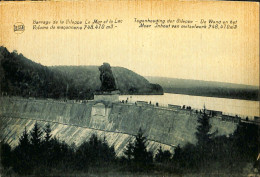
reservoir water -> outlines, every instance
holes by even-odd
[[[212,97],[196,96],[177,94],[166,93],[163,95],[120,95],[119,99],[122,100],[127,100],[128,97],[128,103],[134,103],[137,101],[147,101],[149,104],[150,100],[152,104],[156,104],[157,101],[160,107],[161,106],[168,106],[168,104],[178,105],[183,106],[183,105],[187,106],[191,106],[194,109],[202,109],[205,104],[206,109],[212,110],[221,111],[225,114],[232,115],[236,115],[240,116],[244,119],[247,115],[251,120],[255,116],[259,116],[259,102],[257,101],[242,100],[236,99],[220,98]]]

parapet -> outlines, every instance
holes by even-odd
[[[116,91],[106,92],[96,92],[94,95],[94,101],[98,101],[113,102],[119,102],[119,95],[120,93],[117,89]]]

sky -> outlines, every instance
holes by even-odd
[[[259,85],[259,3],[253,2],[184,2],[162,1],[150,1],[99,1],[77,2],[26,2],[5,2],[0,4],[0,45],[5,46],[10,51],[16,50],[31,60],[46,66],[59,65],[100,65],[104,62],[108,62],[112,66],[119,66],[127,68],[143,76],[155,76],[225,82],[252,85]],[[206,22],[210,19],[225,21],[237,21],[237,29],[171,29],[139,28],[134,19],[176,19],[199,21],[203,18]],[[96,19],[103,20],[122,20],[116,28],[100,30],[33,30],[33,21],[57,21],[69,19],[83,22]],[[24,23],[25,31],[20,34],[15,33],[13,27],[18,22]]]

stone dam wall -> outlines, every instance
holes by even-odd
[[[158,107],[148,106],[140,106],[133,104],[114,103],[90,101],[83,103],[66,102],[50,100],[41,100],[16,98],[0,97],[0,135],[1,141],[4,140],[14,146],[18,145],[19,138],[26,127],[29,132],[32,129],[35,122],[39,123],[41,127],[49,123],[51,126],[53,136],[70,144],[75,143],[76,146],[89,139],[92,134],[94,133],[101,137],[105,137],[109,144],[114,146],[118,156],[122,155],[124,149],[127,143],[134,140],[134,136],[141,127],[148,139],[148,149],[155,152],[161,145],[163,149],[173,151],[175,146],[179,144],[182,146],[189,142],[195,144],[197,140],[195,136],[196,128],[198,124],[197,121],[199,114],[189,110],[176,110]],[[211,132],[217,131],[217,135],[228,135],[233,133],[237,127],[237,123],[229,121],[223,121],[217,117],[213,117],[209,120],[212,126]]]

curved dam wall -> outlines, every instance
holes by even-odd
[[[195,135],[197,124],[197,119],[199,114],[189,110],[176,110],[146,105],[139,106],[134,104],[130,104],[89,101],[85,103],[62,102],[51,100],[40,100],[16,98],[0,97],[0,110],[1,140],[5,139],[13,146],[17,145],[19,138],[24,130],[25,126],[30,131],[36,121],[43,126],[48,123],[51,125],[53,135],[70,144],[74,143],[78,145],[87,140],[94,133],[101,137],[105,136],[109,144],[114,146],[117,154],[122,155],[124,148],[129,141],[133,141],[135,135],[141,127],[148,139],[148,149],[155,152],[161,144],[163,149],[167,149],[173,151],[174,147],[179,144],[182,146],[187,143],[196,143],[196,139]],[[217,130],[217,135],[228,135],[233,133],[237,127],[237,123],[225,121],[213,116],[210,120],[212,127],[211,131],[214,132]]]

